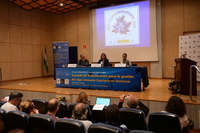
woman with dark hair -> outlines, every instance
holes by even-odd
[[[107,57],[105,53],[102,53],[98,62],[98,64],[101,64],[103,68],[104,67],[108,67],[109,65],[109,59],[108,61]]]
[[[166,106],[166,110],[167,112],[175,114],[179,116],[180,124],[181,122],[181,129],[183,129],[183,128],[188,126],[189,123],[188,118],[186,114],[186,108],[184,103],[182,99],[176,96],[172,96],[168,101],[167,105]]]

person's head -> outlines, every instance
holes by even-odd
[[[129,97],[127,104],[128,107],[131,108],[136,108],[138,104],[138,98],[133,94],[132,93]]]
[[[9,102],[16,106],[20,104],[22,100],[23,94],[17,91],[13,91],[15,92],[11,92],[9,98]]]
[[[80,57],[83,61],[85,59],[85,55],[83,54],[81,54]]]
[[[60,104],[58,100],[54,98],[53,98],[49,100],[47,104],[48,113],[49,112],[53,114],[56,114],[58,112]]]
[[[184,103],[182,99],[176,96],[172,96],[168,101],[166,107],[166,111],[170,113],[173,113],[179,116],[179,117],[183,117],[186,113],[186,108]]]
[[[122,56],[123,60],[126,60],[127,56],[126,52],[125,54],[124,52]]]
[[[106,60],[107,58],[106,54],[104,53],[102,53],[100,58],[102,59],[100,60]]]
[[[105,110],[105,114],[106,120],[110,123],[117,123],[119,118],[119,109],[117,105],[115,104],[110,105],[108,106],[106,112]]]
[[[80,92],[76,100],[77,103],[83,103],[88,104],[88,95],[84,92]]]
[[[86,105],[83,103],[78,103],[74,108],[72,112],[72,118],[79,120],[83,120],[86,119],[88,110]]]
[[[28,115],[32,112],[35,107],[35,106],[33,102],[29,100],[24,100],[26,101],[22,101],[20,104],[20,111],[27,113]]]

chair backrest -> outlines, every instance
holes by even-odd
[[[26,131],[27,131],[29,130],[28,125],[29,125],[28,122],[28,115],[26,113],[19,111],[9,111],[6,115],[8,129],[13,129],[17,128],[22,129]]]
[[[118,111],[120,112],[119,125],[124,124],[126,125],[128,129],[133,130],[147,130],[147,127],[146,120],[144,112],[138,109],[128,108],[122,108]]]
[[[92,115],[91,110],[89,105],[85,104],[87,107],[88,111],[86,120],[88,120],[92,121]],[[72,115],[72,112],[74,108],[78,103],[71,103],[69,106],[69,117],[73,116]]]
[[[56,115],[58,118],[69,117],[69,109],[67,103],[62,101],[59,101],[60,105],[58,112],[57,111]]]
[[[132,64],[132,66],[137,66],[137,64]]]
[[[47,101],[43,99],[37,98],[36,98],[31,101],[35,104],[35,108],[38,109],[39,113],[42,114],[46,114],[47,112]]]
[[[74,133],[86,133],[85,127],[83,123],[76,120],[70,119],[60,119],[56,122],[55,127],[56,133],[67,133],[65,132]]]
[[[95,123],[101,122],[104,123],[106,122],[105,112],[107,108],[105,106],[103,110],[92,110],[92,122]]]
[[[122,133],[121,129],[117,127],[109,125],[103,124],[94,124],[90,125],[90,126],[88,130],[88,133]]]
[[[53,118],[49,116],[42,114],[32,114],[34,115],[30,115],[29,118],[29,128],[31,133],[54,133],[55,131],[55,126]]]
[[[154,133],[154,132],[142,130],[134,130],[130,131],[130,133]]]
[[[6,111],[4,109],[0,108],[0,132],[4,132],[7,128],[6,119]]]
[[[153,131],[157,133],[181,133],[181,128],[180,121],[178,116],[174,114],[165,112],[152,112],[154,113],[150,113],[148,122],[148,126],[150,131]]]

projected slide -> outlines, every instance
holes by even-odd
[[[137,45],[140,43],[139,40],[139,5],[136,6],[132,6],[124,8],[120,8],[111,10],[105,10],[104,13],[105,33],[105,46],[112,46],[131,45]]]

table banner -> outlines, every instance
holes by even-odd
[[[110,90],[129,91],[140,92],[141,90],[141,69],[140,67],[112,68],[114,67],[100,68],[91,68],[87,67],[89,68],[56,68],[56,87],[69,87],[78,88],[99,89]]]

